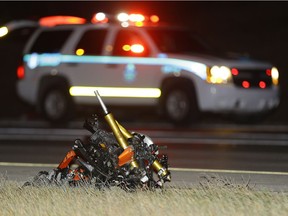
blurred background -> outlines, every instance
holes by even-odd
[[[271,1],[265,2],[248,2],[244,1],[238,2],[223,2],[171,1],[77,1],[58,1],[60,2],[38,1],[16,2],[0,1],[0,26],[12,20],[25,19],[38,20],[40,17],[54,15],[70,15],[83,17],[89,19],[95,12],[103,12],[115,14],[123,11],[128,12],[136,12],[148,14],[156,14],[160,17],[160,21],[176,24],[186,25],[201,35],[212,44],[219,48],[230,52],[234,52],[250,56],[257,59],[271,62],[278,67],[280,74],[281,103],[278,110],[270,116],[266,121],[272,124],[288,124],[288,116],[286,113],[288,102],[286,98],[287,92],[288,78],[286,72],[288,65],[287,59],[288,17],[288,2],[275,2]],[[8,40],[0,41],[0,98],[1,102],[0,113],[0,119],[12,119],[23,118],[23,116],[31,115],[29,106],[18,99],[16,92],[15,84],[16,82],[16,69],[17,65],[21,59],[21,54],[26,38],[24,32],[20,40],[12,37]]]

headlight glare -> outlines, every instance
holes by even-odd
[[[209,83],[218,84],[223,84],[228,83],[231,78],[231,72],[230,68],[229,68],[225,66],[214,66],[209,69],[211,70],[208,70],[207,80]]]
[[[0,37],[2,37],[8,34],[8,28],[5,26],[1,27],[0,28]]]
[[[277,68],[275,67],[274,66],[271,70],[272,83],[275,85],[278,85],[279,76],[279,72]]]

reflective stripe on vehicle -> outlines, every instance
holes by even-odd
[[[24,60],[29,68],[33,69],[37,67],[48,66],[57,66],[62,63],[81,63],[104,64],[128,64],[151,65],[155,65],[162,66],[162,72],[167,74],[167,66],[170,67],[175,68],[179,71],[180,70],[185,70],[190,72],[194,74],[204,80],[206,80],[207,75],[206,70],[207,72],[207,66],[201,63],[192,61],[178,59],[166,57],[152,58],[146,58],[141,57],[137,58],[133,57],[126,57],[104,56],[86,56],[64,55],[58,53],[52,54],[45,53],[41,54],[32,53],[34,54],[27,54],[24,56]]]

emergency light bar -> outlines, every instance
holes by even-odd
[[[14,21],[9,23],[5,26],[0,26],[0,38],[6,35],[14,29],[19,28],[23,26],[41,26],[52,27],[57,25],[82,24],[87,23],[87,20],[85,18],[74,16],[64,16],[58,15],[56,16],[48,16],[40,18],[38,21],[20,20]],[[159,18],[156,14],[149,17],[144,15],[135,13],[131,14],[123,13],[119,13],[118,15],[114,16],[100,12],[92,16],[91,22],[95,24],[98,23],[107,23],[110,21],[115,22],[119,22],[122,27],[128,27],[129,25],[133,25],[139,27],[143,26],[144,24],[149,23],[155,24],[159,22]]]
[[[145,25],[143,24],[150,23],[155,24],[159,22],[159,17],[156,15],[149,16],[145,16],[142,14],[138,14],[134,13],[130,14],[122,12],[115,16],[110,15],[102,12],[98,12],[92,17],[91,22],[94,23],[106,23],[110,21],[116,21],[120,23],[124,27],[126,27],[130,25],[134,25],[139,27]]]

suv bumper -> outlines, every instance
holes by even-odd
[[[243,89],[230,85],[221,86],[219,85],[214,85],[206,89],[204,88],[200,89],[201,95],[198,99],[200,109],[204,111],[208,111],[220,113],[240,113],[246,114],[251,113],[266,112],[277,108],[280,102],[279,95],[277,87],[273,87],[268,89],[255,89],[251,88],[247,89]]]

